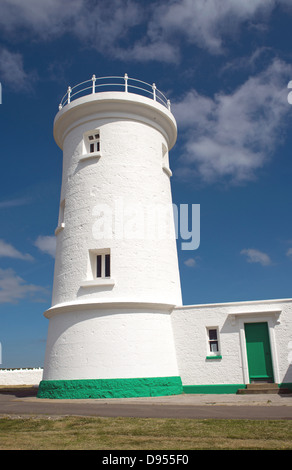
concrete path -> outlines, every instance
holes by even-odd
[[[165,397],[112,399],[54,400],[36,398],[36,388],[24,388],[5,390],[0,388],[0,416],[8,415],[19,416],[27,415],[64,416],[127,417],[160,418],[177,418],[200,419],[214,418],[219,419],[292,419],[292,394],[282,395],[233,395],[229,394],[209,395],[188,394]]]

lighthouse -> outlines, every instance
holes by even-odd
[[[100,398],[174,395],[182,392],[182,384],[178,369],[170,312],[182,303],[170,180],[169,152],[176,142],[177,128],[175,119],[170,109],[170,103],[155,85],[125,77],[95,77],[67,90],[54,120],[54,139],[64,155],[58,224],[56,230],[56,253],[52,300],[52,306],[43,314],[49,319],[43,378],[39,386],[38,398]]]

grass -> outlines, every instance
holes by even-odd
[[[219,420],[207,419],[203,420],[183,419],[117,418],[82,417],[10,417],[0,418],[0,450],[146,450],[280,450],[292,450],[292,420]]]

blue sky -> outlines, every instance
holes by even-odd
[[[287,298],[291,297],[292,253],[291,185],[292,177],[291,148],[292,109],[288,102],[288,83],[292,78],[291,28],[292,5],[290,0],[247,0],[243,2],[232,0],[173,0],[149,1],[121,0],[94,1],[70,0],[2,0],[0,7],[0,79],[2,86],[2,103],[0,107],[1,131],[0,212],[0,340],[2,347],[2,367],[30,367],[43,365],[48,322],[42,314],[50,306],[54,264],[54,231],[57,224],[61,178],[62,154],[53,139],[52,126],[59,102],[68,87],[96,76],[125,75],[155,84],[169,97],[178,126],[178,141],[171,153],[173,203],[178,204],[201,204],[201,243],[196,251],[178,251],[184,304]]]

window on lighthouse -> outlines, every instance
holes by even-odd
[[[111,276],[110,267],[110,254],[98,254],[96,257],[96,277],[99,278],[108,278]]]
[[[89,135],[88,134],[89,149],[89,153],[99,152],[100,150],[100,136],[99,132],[96,132]]]
[[[169,177],[170,175],[171,177],[172,173],[169,167],[169,158],[168,151],[167,147],[163,144],[162,145],[162,167],[165,172]]]

